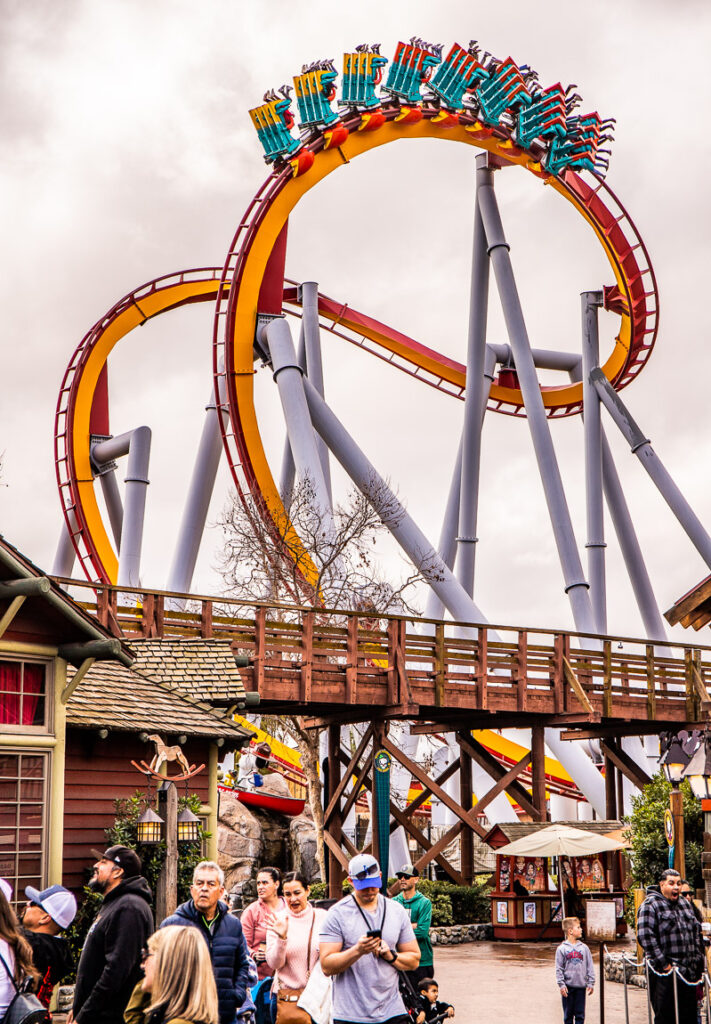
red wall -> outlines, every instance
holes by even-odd
[[[145,778],[130,764],[131,760],[149,762],[154,753],[153,744],[142,743],[134,733],[113,733],[105,740],[101,740],[95,731],[67,727],[66,744],[63,875],[62,883],[72,890],[81,890],[89,876],[86,870],[92,866],[95,859],[89,850],[93,847],[103,852],[107,845],[104,829],[112,825],[115,817],[114,800],[129,797],[138,790],[145,791]],[[208,802],[208,760],[209,740],[201,738],[190,738],[183,749],[190,763],[207,765],[205,770],[189,782],[190,792],[198,794],[203,804]],[[175,766],[171,766],[169,774],[177,774]],[[175,737],[167,737],[166,742],[175,742]],[[182,797],[184,791],[182,783],[178,790]]]

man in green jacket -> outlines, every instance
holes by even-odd
[[[421,955],[419,966],[413,971],[407,973],[417,991],[419,981],[425,978],[432,978],[434,973],[432,944],[429,937],[432,914],[432,901],[416,890],[420,875],[418,868],[409,863],[404,865],[396,874],[397,880],[397,893],[394,897],[395,901],[401,903],[409,915]]]

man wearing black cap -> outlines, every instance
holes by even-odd
[[[150,908],[151,890],[141,874],[141,861],[135,851],[123,846],[114,846],[102,853],[91,851],[98,858],[88,887],[104,895],[103,904],[87,935],[78,966],[73,1008],[68,1024],[73,1020],[77,1024],[122,1024],[124,1011],[134,988],[141,975],[141,952],[153,930],[153,916]]]

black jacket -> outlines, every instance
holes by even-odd
[[[40,932],[33,932],[23,928],[22,933],[31,946],[33,962],[40,975],[39,986],[36,994],[44,1006],[48,1007],[54,986],[60,982],[72,969],[73,961],[69,945],[66,939],[62,937]]]
[[[78,966],[73,1008],[75,1021],[79,1024],[122,1024],[124,1011],[136,983],[141,975],[141,951],[153,929],[153,917],[150,907],[151,891],[144,877],[137,876],[121,883],[104,897],[103,904],[87,935]]]
[[[161,928],[168,925],[191,926],[198,928],[208,945],[217,988],[220,1024],[232,1024],[236,1014],[252,1005],[247,992],[249,985],[257,983],[256,972],[252,976],[254,964],[250,957],[239,919],[228,912],[227,906],[223,901],[218,902],[217,921],[211,932],[204,925],[202,916],[191,899],[177,908],[176,912],[161,923]]]

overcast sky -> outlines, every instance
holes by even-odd
[[[496,5],[360,0],[359,4],[162,0],[2,0],[0,26],[0,200],[2,215],[2,363],[0,531],[46,569],[50,569],[60,524],[52,448],[54,411],[63,370],[81,337],[124,293],[157,276],[190,267],[222,265],[236,226],[267,171],[247,112],[269,88],[290,80],[306,61],[340,55],[360,42],[381,42],[384,55],[413,34],[445,45],[477,38],[486,50],[536,67],[542,84],[576,82],[587,109],[618,118],[608,182],[636,221],[657,273],[661,306],[660,338],[647,368],[622,396],[703,521],[711,528],[709,376],[711,372],[707,307],[711,87],[708,72],[711,8],[704,2],[501,3]],[[287,272],[292,278],[318,280],[323,290],[464,362],[472,217],[474,149],[423,142],[387,146],[336,172],[308,195],[292,216]],[[146,422],[155,432],[143,576],[147,585],[164,586],[182,501],[211,384],[212,311],[197,306],[170,314],[125,339],[110,358],[112,431],[118,433]],[[324,342],[328,399],[431,538],[436,540],[461,422],[463,404],[446,399],[330,337]],[[492,621],[557,626],[572,624],[525,422],[492,415],[485,426],[477,601]],[[579,292],[612,283],[611,272],[590,230],[563,201],[522,170],[498,175],[500,203],[533,345],[579,351]],[[662,610],[709,572],[610,423],[608,430]],[[583,559],[585,538],[581,423],[579,417],[552,425]],[[610,630],[635,635],[642,631],[614,537],[609,535]],[[281,450],[272,380],[262,373],[257,386],[267,451]],[[219,533],[209,531],[196,584],[203,592],[217,586],[212,567]],[[497,299],[491,293],[490,338],[506,341]],[[609,352],[619,319],[603,313],[602,353]],[[223,470],[210,513],[214,522],[230,485]]]

